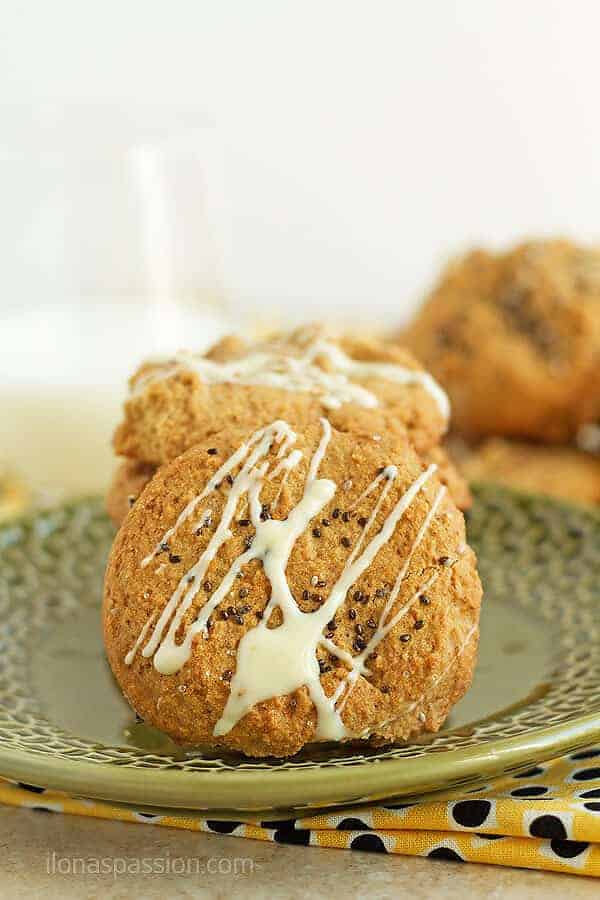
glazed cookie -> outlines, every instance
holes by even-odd
[[[289,756],[309,742],[366,739],[384,743],[439,729],[450,709],[470,685],[476,657],[481,590],[474,555],[465,542],[464,519],[435,475],[435,465],[424,467],[406,438],[367,439],[338,432],[324,418],[298,434],[283,420],[255,431],[227,429],[160,468],[132,508],[116,538],[106,572],[103,612],[105,646],[112,669],[127,699],[140,716],[181,743],[231,749],[253,756]]]
[[[546,494],[574,502],[600,505],[600,458],[575,448],[529,444],[496,438],[488,440],[470,453],[461,465],[464,474],[470,481],[493,481],[526,491]]]
[[[597,419],[600,409],[600,250],[579,248],[567,241],[526,242],[503,255],[477,250],[450,265],[412,325],[400,337],[400,341],[410,347],[448,390],[453,405],[453,426],[466,436],[498,435],[530,438],[553,443],[569,442],[583,424]]]
[[[300,428],[326,413],[334,428],[367,436],[409,432],[417,451],[427,451],[438,443],[448,424],[449,406],[445,393],[406,350],[369,340],[329,338],[320,328],[311,327],[251,345],[237,338],[227,338],[205,356],[182,352],[169,359],[144,364],[131,379],[131,394],[126,403],[124,420],[115,433],[114,444],[117,455],[160,466],[201,441],[225,427],[255,428],[280,417]]]

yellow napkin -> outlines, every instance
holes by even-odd
[[[401,854],[467,862],[478,862],[600,876],[600,745],[539,765],[517,776],[511,776],[477,788],[435,795],[435,799],[353,808],[290,820],[268,820],[241,814],[238,821],[207,819],[200,815],[176,814],[155,815],[103,802],[71,797],[66,794],[0,779],[0,802],[39,810],[233,835],[275,842]]]

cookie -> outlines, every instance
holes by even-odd
[[[131,393],[125,405],[124,419],[113,438],[117,455],[160,466],[225,427],[254,428],[280,418],[300,428],[326,414],[334,428],[367,436],[409,432],[417,451],[426,451],[437,444],[448,426],[449,404],[444,392],[408,351],[376,341],[350,338],[334,339],[315,326],[252,345],[238,338],[227,338],[206,355],[180,353],[169,359],[144,364],[131,379]]]
[[[133,460],[123,460],[115,472],[106,496],[106,509],[115,526],[119,527],[131,507],[145,486],[155,473],[157,467]]]
[[[600,458],[576,448],[530,444],[497,438],[488,440],[471,452],[461,465],[463,473],[470,481],[492,481],[529,492],[546,494],[573,502],[588,504],[600,504]]]
[[[281,420],[257,430],[227,428],[160,468],[130,510],[114,542],[106,574],[103,615],[105,645],[111,667],[129,703],[143,719],[183,744],[239,751],[250,756],[290,756],[311,742],[365,739],[386,743],[440,728],[449,710],[470,685],[476,655],[481,589],[474,556],[465,539],[464,519],[435,474],[435,464],[425,467],[405,436],[374,439],[338,432],[324,418],[298,433]]]
[[[452,402],[453,428],[470,438],[489,435],[519,437],[554,443],[568,443],[583,425],[600,417],[600,249],[584,249],[564,240],[528,242],[500,255],[478,249],[450,265],[410,327],[398,338],[416,354],[448,391]]]

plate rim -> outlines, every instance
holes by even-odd
[[[41,753],[0,747],[0,773],[11,780],[94,799],[135,805],[206,811],[224,809],[249,813],[278,809],[276,799],[285,790],[287,808],[310,809],[335,805],[353,805],[398,797],[426,794],[469,784],[513,770],[518,771],[539,762],[579,749],[600,739],[600,715],[589,713],[566,722],[471,747],[448,750],[421,757],[363,762],[354,774],[360,780],[361,797],[350,796],[348,782],[351,766],[343,765],[311,769],[310,788],[305,783],[305,770],[273,769],[211,771],[153,770],[150,779],[144,767],[113,767],[106,764],[80,760],[66,760]],[[259,787],[261,796],[270,799],[258,806],[253,800]]]
[[[238,811],[245,814],[282,809],[280,798],[285,791],[285,808],[305,811],[332,806],[339,807],[439,792],[454,787],[466,787],[482,780],[524,770],[534,764],[584,747],[600,739],[600,713],[595,712],[578,715],[565,722],[529,730],[510,737],[482,742],[478,745],[435,752],[424,756],[366,761],[355,767],[351,764],[303,769],[270,768],[200,771],[165,769],[152,771],[151,778],[143,766],[115,766],[87,760],[69,760],[40,751],[9,748],[0,744],[0,776],[16,781],[87,798],[139,807],[155,806],[173,810],[188,810],[198,812]],[[584,513],[600,523],[600,509],[485,481],[476,481],[474,488],[490,489],[525,500],[541,501],[568,512]],[[82,494],[48,509],[29,510],[0,524],[0,530],[34,526],[38,518],[60,511],[73,509],[83,503],[101,501],[98,495]],[[355,781],[360,786],[361,797],[351,790]],[[256,804],[257,789],[264,803]]]

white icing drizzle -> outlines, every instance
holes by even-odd
[[[354,656],[323,635],[327,625],[344,602],[348,592],[370,566],[383,546],[391,539],[400,520],[437,468],[432,463],[406,490],[383,521],[379,530],[367,540],[399,471],[395,466],[387,466],[361,495],[358,502],[383,484],[378,498],[340,574],[322,605],[310,614],[300,611],[286,579],[287,564],[297,540],[335,495],[335,482],[317,476],[331,437],[330,424],[322,418],[322,437],[309,463],[303,494],[285,520],[263,519],[260,495],[265,479],[282,473],[284,478],[303,458],[299,450],[289,451],[297,436],[285,422],[277,422],[257,432],[220,467],[203,491],[188,503],[175,524],[156,545],[159,550],[226,474],[241,465],[229,491],[219,523],[198,560],[182,578],[159,616],[141,653],[145,658],[153,657],[154,668],[166,676],[179,670],[191,656],[193,640],[199,634],[208,636],[207,620],[229,593],[241,568],[253,560],[260,560],[271,586],[271,597],[258,624],[243,635],[237,648],[237,661],[226,706],[213,732],[217,736],[227,734],[254,705],[276,696],[286,696],[305,685],[317,711],[316,740],[340,740],[353,736],[342,721],[341,712],[358,678],[370,674],[365,661],[438,575],[436,570],[395,615],[390,615],[413,557],[437,511],[445,490],[440,488],[403,563],[372,638],[361,653]],[[230,527],[240,501],[246,500],[255,533],[251,546],[234,560],[224,578],[201,607],[194,621],[186,625],[180,644],[175,639],[212,560],[232,535]],[[321,684],[316,648],[320,645],[339,658],[350,670],[331,697],[326,695]],[[129,663],[146,638],[153,622],[149,619],[127,657]],[[271,472],[267,456],[274,440],[281,445]],[[269,629],[270,615],[278,607],[281,613],[281,624]]]
[[[428,372],[404,367],[395,363],[356,360],[346,354],[340,347],[329,341],[319,339],[313,341],[301,356],[293,356],[285,345],[268,347],[227,362],[214,361],[201,355],[181,352],[167,359],[153,361],[157,366],[138,378],[133,388],[134,395],[143,391],[150,383],[167,378],[180,370],[194,371],[205,384],[234,383],[244,385],[258,385],[319,395],[324,408],[335,409],[346,403],[353,403],[370,409],[379,405],[377,396],[354,380],[380,379],[403,385],[419,384],[434,398],[446,422],[450,416],[450,405],[446,393]],[[327,362],[329,370],[320,367],[319,360]]]
[[[196,531],[201,530],[212,522],[212,509],[205,509],[201,515],[200,519],[195,522],[192,527],[192,531]]]
[[[141,566],[145,567],[161,552],[163,547],[186,521],[191,517],[199,505],[221,482],[245,457],[250,447],[264,436],[267,429],[261,429],[252,436],[247,443],[242,444],[235,453],[226,460],[209,481],[202,493],[193,498],[182,511],[174,525],[166,531],[151,553],[142,560]],[[296,440],[296,435],[286,423],[279,421],[270,426],[269,433],[279,442],[285,439],[292,438],[292,442]]]
[[[271,477],[275,477],[283,469],[283,475],[277,493],[271,505],[271,511],[274,512],[277,508],[281,495],[290,473],[300,462],[303,457],[302,451],[294,450],[276,468],[273,472]]]
[[[127,666],[131,665],[139,648],[143,642],[154,619],[156,614],[154,611],[144,625],[134,644],[125,656],[124,661]]]
[[[322,461],[331,437],[331,427],[329,421],[321,417],[320,422],[323,430],[323,434],[320,442],[311,460],[307,477],[307,484],[312,483],[315,479]]]

